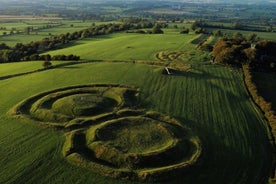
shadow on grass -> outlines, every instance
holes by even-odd
[[[77,66],[65,66],[63,67],[59,67],[56,69],[78,69],[82,67]]]
[[[207,79],[215,79],[226,80],[230,80],[224,77],[218,76],[217,76],[208,72],[202,70],[194,69],[190,70],[192,71],[182,71],[169,68],[170,75],[165,69],[162,72],[162,74],[169,76],[172,76],[189,77],[193,78],[206,80]]]

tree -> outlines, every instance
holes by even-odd
[[[188,34],[189,33],[189,29],[187,28],[183,28],[180,32],[180,34]]]
[[[12,50],[0,50],[0,62],[13,62],[20,61],[21,59],[20,55],[16,52]]]
[[[46,61],[46,60],[43,62],[43,66],[44,68],[48,68],[52,66],[52,63],[50,61]]]
[[[202,20],[196,20],[196,21],[192,23],[191,28],[194,32],[197,28],[202,28],[204,24]]]
[[[231,38],[229,39],[224,38],[226,39],[220,39],[214,46],[212,54],[215,62],[220,63],[230,64],[239,65],[247,61],[246,52],[245,54],[244,49],[251,47],[249,45],[242,42],[238,42],[237,40]]]
[[[89,34],[88,30],[84,30],[86,31],[83,31],[81,35],[81,39],[84,39],[88,37],[89,35]]]
[[[233,28],[236,29],[241,29],[245,26],[241,23],[239,22],[234,22],[232,25]]]
[[[51,59],[51,55],[47,54],[45,55],[44,56],[44,60],[46,61],[50,61]]]
[[[246,48],[248,49],[244,49],[244,52],[247,58],[247,62],[250,63],[255,61],[256,57],[256,49],[254,48]]]
[[[29,26],[25,28],[25,33],[29,35],[31,31],[31,26],[30,28]]]
[[[43,66],[44,68],[48,68],[52,66],[52,63],[50,62],[51,58],[51,55],[48,54],[46,55],[41,56],[42,59],[44,59]]]
[[[32,61],[35,61],[40,59],[40,56],[37,54],[33,54],[28,58]]]
[[[273,27],[272,26],[268,26],[267,28],[266,26],[266,31],[268,32],[272,32],[273,31]]]
[[[234,40],[238,42],[241,42],[246,39],[244,37],[242,34],[243,33],[238,32],[235,32],[235,34],[234,32],[232,36]]]
[[[10,49],[11,48],[4,43],[1,43],[0,46],[0,50],[6,49]]]
[[[253,33],[251,33],[250,35],[249,33],[247,40],[252,43],[254,43],[258,41],[258,37],[257,34]]]
[[[160,25],[158,24],[154,26],[152,32],[154,34],[163,34],[164,33],[163,30],[162,30]]]
[[[200,27],[196,29],[195,32],[197,34],[208,34],[208,31],[206,29],[202,28],[200,28]]]
[[[221,37],[222,35],[222,34],[221,30],[214,30],[213,33],[214,37],[215,36]]]
[[[53,41],[51,42],[50,42],[47,49],[51,50],[52,49],[55,47],[55,43]]]

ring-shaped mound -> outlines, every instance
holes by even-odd
[[[15,106],[10,112],[13,115],[20,116],[24,118],[44,125],[56,127],[63,127],[71,121],[76,119],[94,117],[103,114],[115,112],[123,108],[128,107],[126,108],[133,107],[137,102],[137,98],[138,94],[137,89],[126,86],[116,85],[109,85],[100,84],[96,85],[92,85],[72,86],[58,89],[38,94],[27,99]]]
[[[44,125],[70,131],[66,133],[66,139],[63,149],[64,156],[72,163],[91,170],[100,174],[116,178],[145,181],[153,181],[170,180],[178,175],[181,176],[188,169],[196,165],[201,157],[202,149],[199,138],[192,133],[190,129],[186,128],[183,124],[168,116],[157,113],[147,112],[141,109],[137,109],[138,95],[138,89],[119,85],[83,85],[81,86],[71,86],[41,93],[31,97],[21,102],[9,111],[12,115],[22,117],[26,120]]]
[[[111,111],[114,107],[118,106],[118,102],[115,100],[96,93],[86,93],[82,94],[77,94],[64,97],[60,99],[59,99],[52,104],[52,111],[61,114],[66,115],[70,117],[91,116],[93,114],[97,114],[106,111]]]
[[[188,52],[180,51],[171,51],[165,50],[167,51],[162,51],[157,53],[156,56],[157,59],[161,61],[173,61],[182,60],[188,57],[189,55],[189,53]]]
[[[194,165],[199,160],[202,150],[199,139],[188,129],[175,120],[166,116],[146,116],[131,116],[107,121],[91,127],[85,131],[77,131],[68,133],[66,137],[66,142],[63,149],[64,156],[72,163],[92,170],[101,174],[116,178],[145,181],[156,181],[169,179],[183,172]]]
[[[87,138],[89,142],[92,142],[91,147],[97,146],[98,144],[111,146],[115,148],[121,152],[133,154],[140,154],[146,152],[153,152],[173,143],[174,142],[173,133],[168,130],[163,124],[155,120],[150,119],[140,117],[142,118],[125,118],[114,121],[110,121],[104,124],[99,128],[95,127],[91,128],[89,134],[95,135]]]

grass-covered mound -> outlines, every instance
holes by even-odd
[[[44,125],[61,129],[67,131],[66,137],[66,141],[63,147],[63,155],[72,163],[91,170],[100,174],[116,178],[133,180],[150,181],[169,179],[179,174],[196,163],[201,154],[202,150],[198,137],[194,136],[191,132],[178,121],[167,116],[156,113],[146,113],[144,110],[138,109],[138,89],[119,85],[101,85],[92,85],[72,86],[58,89],[38,94],[27,99],[15,106],[10,113],[26,120]]]
[[[159,52],[156,54],[156,58],[159,60],[164,61],[181,61],[186,59],[190,57],[190,53],[186,51],[172,51],[167,50]]]
[[[115,178],[135,180],[146,181],[157,181],[170,179],[182,173],[195,164],[200,157],[202,150],[198,137],[192,134],[189,130],[174,119],[167,116],[154,113],[145,113],[144,115],[136,116],[131,116],[109,120],[95,126],[91,126],[88,130],[81,130],[68,133],[66,137],[66,142],[63,149],[64,156],[71,162],[82,167],[90,169],[98,173]]]
[[[85,85],[81,86],[73,86],[54,90],[38,94],[25,100],[17,105],[11,110],[11,114],[16,115],[35,122],[39,122],[40,124],[45,125],[57,127],[63,127],[75,120],[84,119],[97,116],[101,114],[111,113],[115,113],[122,108],[127,107],[133,106],[136,104],[138,92],[137,93],[136,89],[124,86],[114,85]]]
[[[52,130],[45,130],[38,126],[26,125],[21,122],[30,122],[31,118],[24,118],[26,121],[8,116],[7,111],[20,101],[49,90],[92,83],[99,84],[123,84],[127,86],[137,86],[140,91],[143,108],[150,109],[175,117],[194,131],[198,135],[203,146],[203,158],[199,166],[180,177],[170,177],[165,183],[175,184],[180,183],[220,183],[255,184],[266,183],[271,166],[272,154],[266,131],[267,124],[260,113],[250,99],[243,83],[241,71],[232,68],[216,65],[206,65],[196,58],[192,68],[189,72],[185,72],[178,76],[169,76],[160,75],[161,69],[154,66],[126,63],[116,63],[102,62],[89,63],[39,72],[6,80],[2,80],[0,85],[2,90],[0,94],[1,103],[0,108],[1,115],[0,122],[1,126],[0,131],[1,146],[0,183],[85,183],[111,183],[115,184],[130,183],[140,183],[112,179],[98,174],[93,170],[79,168],[62,157],[60,151],[64,143],[64,136],[61,132],[57,133]],[[88,129],[95,124],[129,116],[143,116],[142,110],[129,107],[125,107],[116,112],[110,112],[90,117],[82,117],[83,120],[76,118],[66,125],[70,129],[66,131],[74,131],[80,128]],[[121,117],[114,117],[112,113]],[[35,124],[45,124],[45,122],[37,123]]]

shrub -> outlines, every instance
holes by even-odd
[[[43,66],[44,68],[48,68],[52,66],[52,63],[51,62],[46,60],[46,61],[43,62]]]
[[[247,87],[247,88],[255,103],[259,106],[267,120],[269,124],[271,133],[271,143],[274,147],[274,154],[275,152],[275,146],[276,128],[276,115],[274,111],[272,110],[271,105],[269,102],[265,101],[265,99],[261,96],[259,96],[258,91],[256,86],[252,80],[252,76],[250,70],[249,64],[245,64],[241,67],[243,68],[245,84]],[[276,161],[276,159],[274,155],[272,170],[275,169]],[[274,170],[271,177],[274,178],[275,178],[276,170]]]

